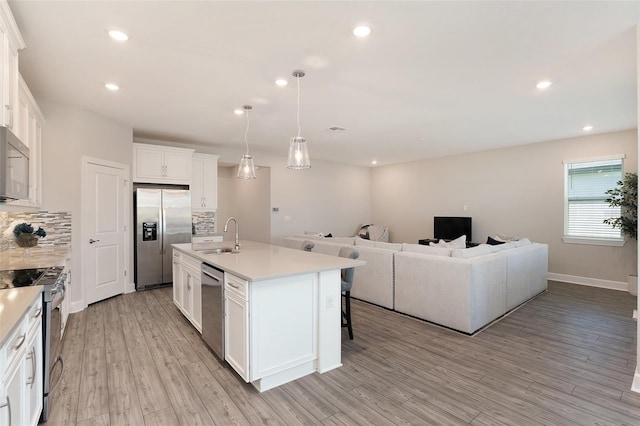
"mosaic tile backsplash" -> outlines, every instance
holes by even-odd
[[[212,234],[216,232],[216,223],[215,212],[205,211],[192,211],[192,222],[195,226],[196,234]]]
[[[39,239],[38,245],[42,247],[63,246],[71,244],[71,212],[55,212],[41,211],[36,213],[30,212],[0,212],[0,251],[16,248],[12,232],[16,221],[19,223],[25,222],[30,224],[36,228],[39,226],[46,230],[47,236]],[[10,235],[5,235],[5,231]],[[8,228],[11,228],[8,232]]]

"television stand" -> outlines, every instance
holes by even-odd
[[[422,245],[426,245],[428,246],[430,242],[432,242],[436,243],[440,240],[436,239],[419,239],[418,242],[418,244]],[[466,248],[474,247],[479,245],[479,243],[471,242],[466,241]],[[445,240],[446,242],[451,241],[449,240]]]

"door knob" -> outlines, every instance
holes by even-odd
[[[97,240],[91,239],[89,241],[90,244],[93,244],[100,241],[101,240]]]

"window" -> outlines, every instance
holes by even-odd
[[[618,181],[623,179],[623,155],[613,158],[585,161],[565,162],[565,220],[564,241],[569,242],[595,244],[621,245],[624,241],[620,230],[602,222],[606,219],[620,215],[620,207],[610,207],[606,201],[608,196],[605,192],[616,187]]]

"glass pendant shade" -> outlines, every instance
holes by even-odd
[[[252,155],[244,154],[246,155],[242,155],[240,163],[238,169],[237,178],[244,179],[256,179],[255,169]]]
[[[290,141],[289,154],[288,159],[288,163],[287,167],[294,170],[307,169],[311,167],[310,163],[310,159],[308,151],[306,139],[302,137],[293,137]]]

